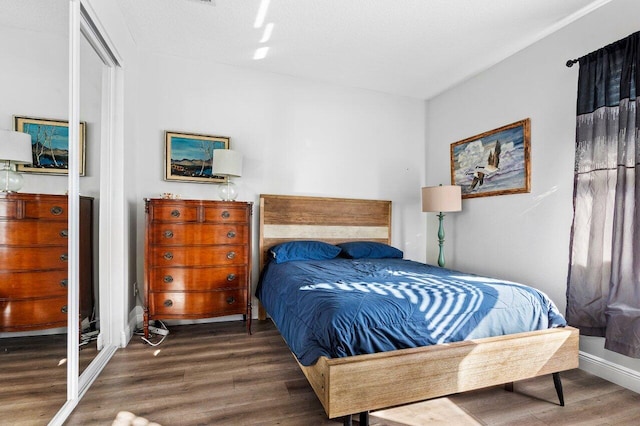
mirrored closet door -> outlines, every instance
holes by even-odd
[[[71,42],[70,89],[71,107],[70,115],[86,133],[78,135],[78,144],[84,139],[86,150],[79,150],[76,165],[81,172],[75,182],[70,179],[69,186],[70,200],[74,201],[79,214],[76,247],[71,249],[79,264],[75,305],[81,318],[90,318],[79,325],[79,341],[73,342],[77,334],[69,335],[69,359],[75,358],[70,366],[68,386],[71,390],[68,394],[69,401],[52,422],[65,418],[106,364],[121,342],[122,319],[117,317],[117,296],[125,293],[117,286],[110,285],[114,271],[122,270],[121,262],[124,251],[116,245],[118,241],[124,241],[123,236],[112,231],[119,228],[112,223],[121,217],[115,206],[122,198],[122,191],[114,192],[114,164],[123,161],[115,156],[115,148],[122,143],[115,138],[122,126],[119,109],[122,93],[120,62],[107,41],[108,37],[91,7],[91,2],[83,0],[71,0]],[[88,280],[82,267],[89,257],[92,263],[91,288],[84,285]],[[83,207],[90,200],[92,208],[91,216],[85,217]],[[89,245],[83,237],[83,233],[91,236]],[[91,223],[91,231],[87,232],[86,223]],[[70,329],[76,327],[76,323],[69,322]],[[116,280],[121,286],[124,280]]]
[[[0,130],[14,129],[31,134],[35,163],[21,171],[25,186],[16,194],[0,193],[0,284],[0,301],[0,405],[3,418],[19,424],[61,424],[123,340],[122,332],[126,318],[114,318],[115,306],[122,306],[125,292],[108,285],[114,270],[123,270],[122,250],[115,243],[125,239],[111,232],[113,218],[122,223],[122,214],[113,206],[122,201],[112,190],[114,136],[123,125],[113,118],[120,115],[116,105],[122,89],[114,84],[121,76],[118,61],[104,41],[107,37],[93,18],[89,0],[0,0],[0,43],[5,58],[0,86],[4,95],[0,107]],[[15,256],[14,250],[33,249],[48,256]],[[12,267],[9,260],[20,259]]]
[[[80,306],[80,314],[84,321],[80,323],[79,360],[79,373],[81,374],[96,356],[99,349],[97,344],[100,331],[99,289],[100,267],[99,243],[100,239],[100,184],[101,174],[100,167],[102,103],[102,91],[104,62],[84,34],[80,39],[80,115],[81,127],[86,131],[81,137],[85,144],[84,158],[79,158],[81,168],[85,172],[79,180],[81,243],[85,233],[90,234],[80,251],[81,261],[79,302]],[[82,267],[83,262],[91,262],[91,267],[85,272]],[[82,212],[82,205],[92,206],[90,211]]]

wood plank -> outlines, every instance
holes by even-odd
[[[333,418],[357,412],[377,409],[505,383],[578,367],[578,330],[570,327],[504,336],[374,354],[334,359],[321,358],[315,365],[301,368],[324,407],[329,417]]]
[[[260,204],[263,208],[264,224],[295,225],[307,224],[314,225],[375,226],[387,226],[391,205],[389,201],[378,200],[348,199],[321,197],[287,196],[281,195],[264,195],[260,195],[264,202]]]

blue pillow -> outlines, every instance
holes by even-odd
[[[341,250],[340,248],[334,245],[319,241],[292,241],[290,242],[282,243],[275,246],[270,249],[270,254],[273,261],[278,264],[296,260],[319,260],[332,259],[338,256]]]
[[[355,241],[337,244],[336,245],[342,249],[341,256],[348,258],[358,259],[361,258],[403,258],[403,251],[383,243],[368,241]]]

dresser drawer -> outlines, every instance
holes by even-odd
[[[0,247],[0,271],[18,271],[33,270],[56,269],[66,269],[68,266],[67,246],[43,247]]]
[[[189,206],[181,204],[152,203],[149,211],[151,221],[172,222],[196,222],[198,219],[198,210],[197,206],[189,205]]]
[[[67,197],[62,197],[58,200],[52,200],[48,199],[30,202],[29,200],[25,204],[25,218],[40,219],[45,219],[67,221],[68,217],[67,210],[68,212],[68,201]]]
[[[68,242],[68,222],[48,221],[16,220],[14,221],[0,221],[0,245],[50,245],[67,246]]]
[[[19,217],[19,210],[23,205],[22,201],[5,199],[0,199],[0,219],[15,219]]]
[[[246,290],[242,289],[230,290],[206,292],[173,292],[149,293],[149,308],[152,315],[175,316],[185,318],[194,317],[192,318],[211,316],[221,314],[246,313]]]
[[[201,245],[224,244],[244,244],[248,234],[248,227],[236,224],[190,224],[155,224],[150,231],[149,236],[151,244],[164,245]]]
[[[67,326],[67,298],[65,297],[19,300],[0,300],[0,331],[12,331],[60,327]]]
[[[246,266],[242,265],[237,266],[219,267],[183,268],[152,268],[150,271],[149,281],[150,291],[154,292],[161,291],[204,291],[215,290],[225,288],[233,288],[246,286],[247,282],[246,270]]]
[[[0,272],[0,299],[10,298],[13,299],[36,297],[66,296],[68,283],[68,272],[66,268],[61,270],[47,271],[4,272]]]
[[[182,266],[209,266],[242,265],[248,263],[247,246],[229,245],[228,246],[194,247],[185,246],[177,247],[151,246],[149,249],[150,258],[148,260],[151,266],[169,267]]]
[[[224,223],[233,222],[246,223],[249,219],[250,212],[246,207],[246,205],[240,205],[236,206],[231,203],[221,203],[221,205],[205,205],[204,210],[204,220],[207,222],[211,222]]]

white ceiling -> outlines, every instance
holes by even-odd
[[[399,95],[427,99],[484,70],[580,17],[612,0],[209,0],[117,0],[133,37],[140,49],[180,57],[203,57],[226,64]],[[36,10],[42,10],[43,3],[53,4],[50,0],[0,0],[0,9],[4,10],[0,25],[14,25],[34,17]],[[263,24],[256,28],[255,23],[260,7],[267,5]],[[260,47],[269,47],[265,59],[254,60],[254,53]],[[268,24],[274,24],[269,41],[261,42]],[[53,21],[48,12],[40,24],[42,30]],[[65,0],[56,0],[57,12],[64,10]]]

